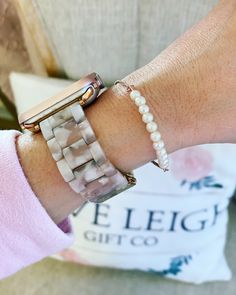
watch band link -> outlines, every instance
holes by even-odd
[[[48,118],[40,122],[40,128],[60,172],[64,179],[74,191],[80,194],[86,200],[92,202],[102,202],[119,193],[128,188],[128,181],[124,174],[114,167],[112,163],[107,159],[96,137],[90,124],[86,118],[83,109],[80,104],[77,102],[54,114]]]

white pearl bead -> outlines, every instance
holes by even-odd
[[[167,164],[169,162],[168,159],[169,158],[160,158],[159,161],[163,164]]]
[[[132,90],[130,94],[130,98],[133,100],[135,100],[135,98],[139,97],[141,95],[139,91],[137,90]]]
[[[162,149],[164,147],[164,143],[161,139],[160,141],[156,142],[153,143],[153,148],[156,150]]]
[[[166,154],[162,156],[159,158],[163,161],[167,161],[168,159],[168,155]]]
[[[148,105],[144,104],[144,105],[139,106],[139,113],[142,114],[149,112],[149,108]]]
[[[163,156],[167,155],[167,153],[165,149],[163,148],[158,151],[157,152],[160,157]]]
[[[156,131],[154,133],[153,131],[150,135],[151,140],[155,142],[158,142],[160,140],[161,136],[160,132]]]
[[[153,142],[153,147],[156,151],[159,150],[158,142]]]
[[[151,133],[152,132],[156,131],[158,126],[157,125],[156,123],[152,121],[153,122],[149,122],[146,126],[147,131]]]
[[[153,116],[152,113],[148,112],[149,113],[146,113],[142,115],[142,119],[144,123],[148,123],[152,121],[153,120]]]
[[[146,99],[142,96],[138,96],[140,97],[136,97],[135,100],[135,104],[138,106],[144,105],[146,103]]]

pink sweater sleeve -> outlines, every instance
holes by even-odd
[[[47,213],[32,190],[24,174],[18,159],[15,144],[15,137],[21,133],[17,131],[12,130],[8,131],[0,131],[0,279],[10,275],[22,268],[28,265],[38,261],[45,257],[55,253],[71,245],[73,241],[73,236],[69,220],[67,219],[57,226],[52,220]]]

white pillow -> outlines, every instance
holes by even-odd
[[[236,146],[232,144],[216,144],[191,147],[174,153],[170,156],[171,172],[164,173],[153,165],[149,163],[135,170],[137,185],[129,190],[99,205],[90,203],[80,210],[77,216],[72,218],[76,239],[75,245],[54,256],[60,259],[102,267],[108,267],[124,269],[138,269],[177,280],[199,284],[207,281],[222,280],[229,280],[232,276],[225,259],[224,252],[226,238],[228,215],[227,208],[235,187],[236,165]],[[10,79],[18,110],[24,111],[35,104],[59,91],[71,82],[62,80],[37,77],[32,75],[20,74],[11,74]]]

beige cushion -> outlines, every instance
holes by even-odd
[[[60,262],[53,259],[47,259],[35,265],[23,270],[11,277],[0,282],[0,294],[21,295],[56,295],[60,294],[71,295],[77,294],[84,295],[103,295],[107,294],[114,295],[128,295],[132,294],[139,295],[185,295],[218,295],[222,294],[227,295],[234,295],[236,288],[236,252],[235,248],[236,242],[236,205],[232,204],[230,210],[230,224],[226,252],[229,263],[233,273],[233,278],[230,282],[222,283],[209,283],[198,286],[190,284],[181,283],[157,277],[157,276],[141,272],[104,269],[82,266],[76,264]]]

